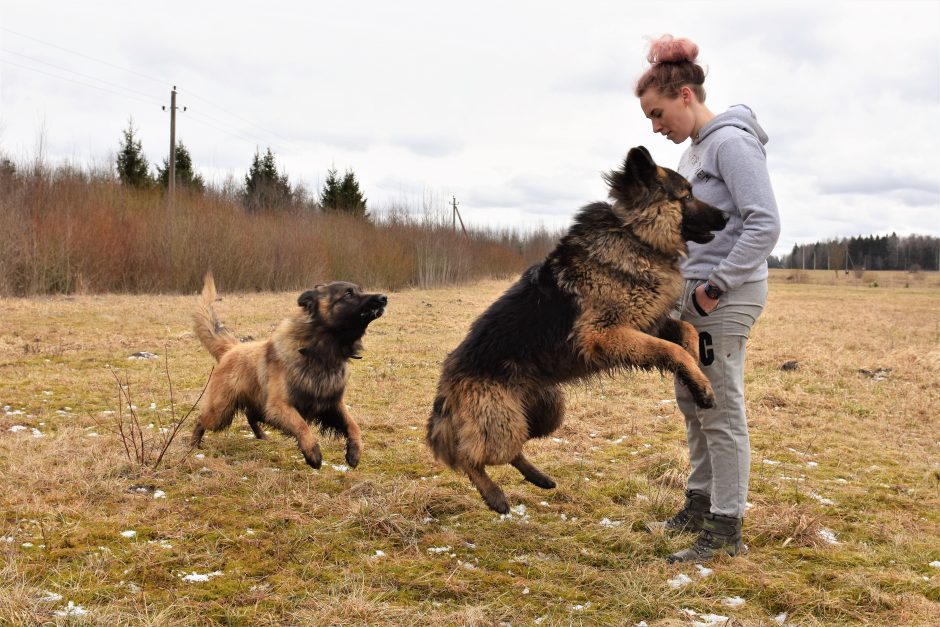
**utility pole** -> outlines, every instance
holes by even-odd
[[[176,94],[177,96],[176,86],[174,85],[171,91],[171,103],[169,108],[170,114],[170,153],[168,167],[168,188],[167,193],[168,201],[171,202],[174,196],[176,179],[175,169],[176,153],[176,112],[177,108],[176,103]],[[161,109],[167,110],[166,105]],[[187,107],[183,107],[184,112]]]
[[[465,236],[467,236],[467,232],[457,207],[459,203],[456,200],[455,196],[452,196],[452,203],[453,213],[452,217],[453,225],[453,230],[456,231],[456,223],[459,219],[461,228]]]

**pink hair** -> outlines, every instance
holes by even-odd
[[[647,59],[652,66],[637,80],[635,95],[640,98],[650,88],[656,89],[660,94],[668,98],[676,98],[682,86],[689,86],[700,102],[705,102],[704,78],[705,73],[701,66],[696,63],[699,49],[695,43],[685,38],[676,39],[672,35],[666,34],[651,42]]]

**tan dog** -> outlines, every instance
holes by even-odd
[[[343,435],[346,439],[346,462],[353,468],[359,463],[362,445],[360,428],[347,411],[343,399],[348,376],[347,364],[362,348],[361,339],[368,325],[383,314],[388,298],[382,294],[365,294],[353,283],[337,282],[318,286],[300,295],[297,310],[281,322],[268,340],[241,343],[224,328],[213,308],[216,292],[213,276],[208,273],[193,317],[195,332],[202,344],[219,363],[212,374],[200,404],[200,414],[190,442],[198,448],[206,429],[217,431],[230,426],[236,412],[243,411],[255,436],[260,439],[266,437],[260,425],[266,423],[294,436],[307,463],[316,469],[322,465],[322,453],[309,424],[315,421],[321,429]]]
[[[467,474],[491,508],[503,514],[510,509],[505,495],[486,473],[485,466],[510,463],[530,482],[542,488],[555,488],[554,481],[525,458],[521,451],[527,439],[548,436],[563,422],[564,398],[560,384],[619,368],[657,369],[676,373],[701,407],[712,407],[715,398],[708,380],[698,367],[698,335],[690,324],[669,318],[682,286],[680,259],[687,251],[686,241],[705,243],[713,238],[711,231],[723,229],[727,219],[719,210],[692,197],[690,184],[678,173],[657,166],[643,147],[631,149],[622,169],[607,175],[612,203],[600,202],[583,207],[571,228],[541,265],[533,266],[474,322],[466,338],[445,360],[427,431],[427,441],[437,459]]]

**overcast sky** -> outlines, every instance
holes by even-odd
[[[177,134],[206,180],[220,184],[231,174],[242,180],[256,149],[271,148],[291,181],[318,190],[329,168],[354,169],[373,211],[401,203],[415,209],[457,198],[468,226],[564,227],[578,207],[607,196],[599,173],[619,165],[630,146],[645,145],[660,164],[675,168],[683,148],[653,133],[631,90],[644,69],[648,38],[666,32],[696,40],[707,71],[708,106],[716,113],[735,103],[749,104],[770,136],[767,158],[784,226],[776,254],[787,254],[794,243],[871,233],[940,233],[940,1],[844,2],[477,1],[464,3],[399,1],[297,2],[61,2],[0,0],[0,152],[19,162],[33,158],[42,135],[48,161],[103,165],[111,161],[131,116],[150,163],[161,163],[169,151],[169,91],[178,86]]]

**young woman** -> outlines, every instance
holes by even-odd
[[[699,331],[701,364],[715,391],[717,403],[713,409],[698,409],[685,386],[676,385],[677,402],[685,417],[691,468],[683,509],[670,519],[647,525],[670,532],[693,532],[699,534],[692,546],[667,557],[670,562],[708,560],[720,552],[735,555],[746,550],[741,534],[749,482],[750,451],[744,396],[745,346],[751,327],[762,311],[767,297],[767,260],[777,241],[780,229],[777,208],[766,165],[767,136],[748,107],[739,104],[716,116],[705,104],[704,71],[696,62],[699,48],[691,41],[666,35],[652,42],[648,57],[651,66],[637,82],[635,92],[645,116],[651,120],[653,130],[678,145],[690,140],[677,170],[692,183],[694,196],[730,214],[729,223],[707,244],[689,243],[689,255],[682,267],[686,285],[675,315],[691,323]]]

